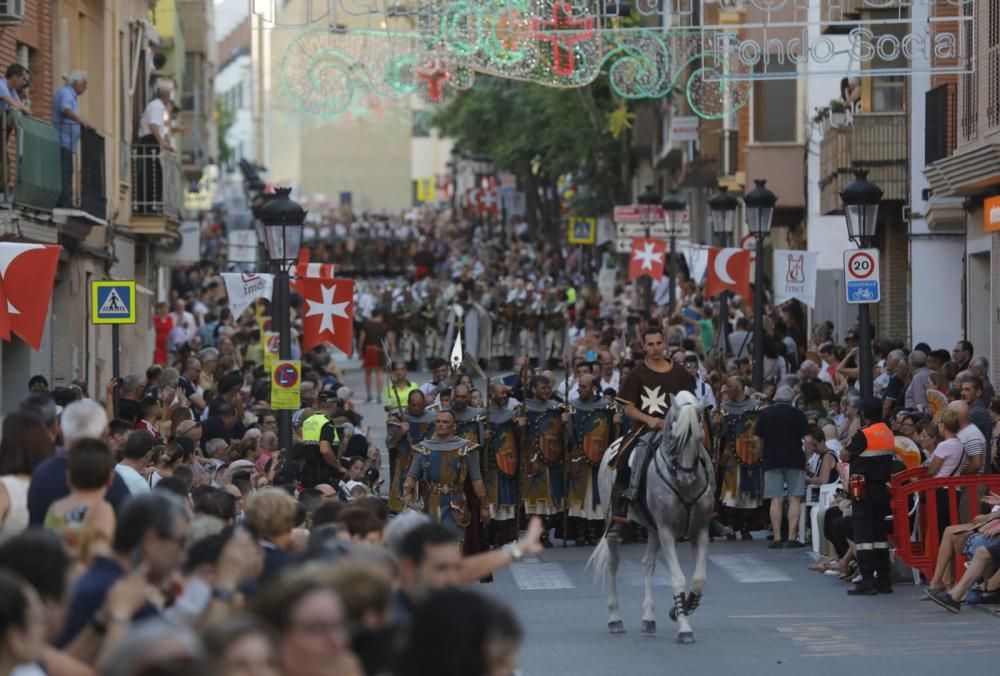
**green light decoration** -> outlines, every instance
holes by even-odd
[[[741,68],[734,58],[722,60],[711,49],[705,34],[694,28],[621,27],[616,19],[609,26],[587,6],[568,0],[487,0],[480,2],[434,0],[410,17],[411,30],[369,29],[307,30],[290,44],[281,62],[280,79],[283,90],[298,111],[327,119],[343,114],[355,102],[374,96],[392,99],[415,94],[431,105],[447,102],[460,90],[472,87],[477,73],[562,88],[582,87],[605,74],[614,92],[625,99],[656,99],[681,89],[693,112],[706,120],[729,116],[748,102],[751,93],[750,82],[727,77]]]

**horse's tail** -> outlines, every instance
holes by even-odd
[[[592,571],[595,583],[599,583],[602,587],[606,584],[609,574],[611,554],[607,534],[601,538],[587,562],[585,568]]]

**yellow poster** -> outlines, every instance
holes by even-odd
[[[300,362],[296,360],[275,360],[271,378],[271,410],[298,410],[301,404],[300,393],[301,380],[300,373]]]
[[[273,368],[279,357],[280,351],[280,340],[277,332],[266,331],[262,333],[263,338],[264,356],[264,364],[266,372],[273,373]]]
[[[433,202],[435,199],[435,195],[436,179],[433,177],[423,177],[417,179],[417,201],[423,203]]]

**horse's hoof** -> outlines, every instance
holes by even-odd
[[[656,634],[656,624],[655,620],[643,620],[641,624],[641,634],[646,635],[652,636]]]
[[[618,620],[616,621],[608,621],[608,627],[610,634],[620,634],[625,633],[624,625],[622,620]]]
[[[670,608],[669,613],[669,617],[672,621],[676,622],[677,620],[677,613],[675,608]]]
[[[691,644],[696,643],[692,632],[680,632],[677,638],[677,642],[681,644]]]

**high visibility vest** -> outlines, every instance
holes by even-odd
[[[421,389],[416,383],[409,382],[404,386],[400,387],[390,384],[386,389],[384,398],[385,404],[394,408],[398,406],[404,408],[407,406],[409,395],[412,391]]]
[[[889,427],[883,422],[879,422],[865,427],[861,431],[866,440],[866,449],[859,457],[871,457],[890,456],[895,454],[895,439],[893,434]]]
[[[306,418],[302,425],[302,441],[309,443],[319,443],[323,427],[332,421],[325,415],[320,413],[316,413]],[[339,444],[339,435],[334,427],[334,439],[333,444]]]

